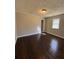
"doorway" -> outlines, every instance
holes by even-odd
[[[43,26],[44,20],[41,20],[41,34],[43,31]]]

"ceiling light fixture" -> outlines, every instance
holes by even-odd
[[[42,13],[43,11],[44,13],[48,11],[46,9],[42,9]]]

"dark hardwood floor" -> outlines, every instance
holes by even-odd
[[[40,34],[33,35],[19,38],[17,40],[15,48],[15,59],[64,59],[64,39],[54,36],[50,34],[46,33],[46,35]]]

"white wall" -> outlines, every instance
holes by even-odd
[[[30,15],[32,14],[27,14],[16,12],[16,35],[17,37],[30,35],[40,33],[41,31],[41,20],[38,16]]]

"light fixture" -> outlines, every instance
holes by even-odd
[[[48,11],[45,9],[40,10],[45,13],[46,12]]]

